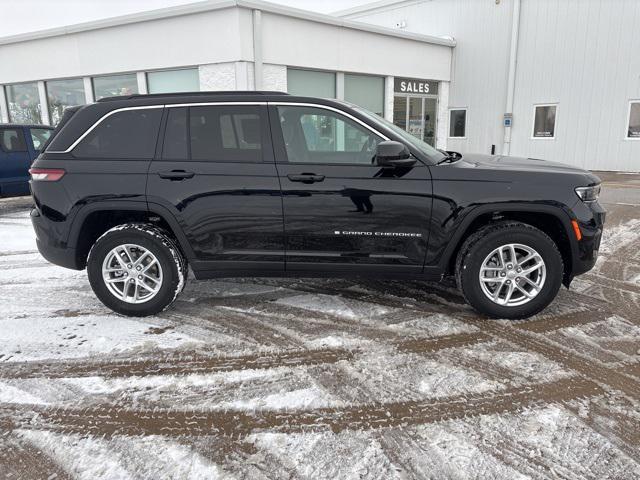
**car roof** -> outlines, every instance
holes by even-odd
[[[6,123],[0,123],[0,128],[31,128],[48,129],[53,130],[54,128],[53,126],[40,124],[28,124]]]

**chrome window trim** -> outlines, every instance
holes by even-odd
[[[268,102],[269,105],[274,105],[303,106],[316,108],[323,109],[331,111],[336,112],[358,123],[364,127],[378,136],[382,138],[386,141],[390,140],[390,138],[380,132],[365,122],[357,118],[341,109],[326,105],[311,103],[289,102]]]
[[[272,105],[277,106],[296,106],[317,108],[332,111],[340,114],[363,126],[368,130],[385,140],[390,140],[388,137],[365,122],[357,118],[345,111],[331,106],[313,103],[287,102],[267,102],[245,101],[234,101],[230,102],[205,102],[155,105],[124,107],[113,110],[107,113],[100,118],[71,144],[67,149],[60,151],[47,150],[46,153],[58,154],[65,153],[69,153],[90,133],[107,118],[119,112],[134,110],[165,108],[190,107],[193,106],[220,106],[239,105],[268,106]]]

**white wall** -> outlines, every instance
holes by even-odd
[[[640,99],[640,2],[585,0],[578,2],[539,0],[522,0],[522,6],[512,141],[512,154],[563,161],[591,169],[640,171],[640,140],[625,140],[629,99]],[[533,104],[558,102],[555,140],[532,139]]]
[[[442,106],[469,108],[469,116],[473,115],[473,122],[467,124],[467,139],[447,139],[447,148],[458,151],[490,153],[492,143],[499,151],[503,142],[502,119],[505,107],[509,56],[512,0],[503,0],[497,5],[494,0],[432,0],[428,2],[407,1],[360,14],[351,15],[347,18],[392,28],[398,23],[406,22],[406,30],[417,33],[443,36],[452,35],[457,42],[453,52],[451,75],[454,81],[450,84],[448,105]],[[420,56],[404,60],[416,63],[427,63],[426,59],[420,62]],[[448,113],[445,122],[439,126],[448,126]]]
[[[0,84],[4,84],[43,79],[61,78],[196,65],[241,60],[252,61],[251,28],[240,28],[250,17],[250,12],[242,9],[230,9],[159,19],[142,23],[135,23],[4,45],[0,45]],[[249,39],[241,38],[241,32]]]
[[[264,12],[262,16],[263,40],[263,57],[265,62],[277,64],[335,71],[352,72],[380,75],[388,75],[449,80],[451,60],[451,47],[432,44],[410,39],[384,35],[301,19],[282,16]]]
[[[590,169],[640,171],[640,140],[625,140],[629,100],[640,98],[640,1],[618,0],[521,0],[520,37],[518,48],[511,148],[511,154],[554,160]],[[432,0],[423,2],[405,1],[346,17],[393,28],[400,21],[406,21],[406,30],[429,35],[453,35],[457,42],[453,55],[449,107],[468,107],[467,139],[448,139],[448,148],[465,152],[489,152],[492,143],[500,154],[503,137],[502,117],[505,110],[513,0],[501,0],[498,4],[493,0]],[[555,140],[531,140],[533,125],[533,104],[559,102]]]

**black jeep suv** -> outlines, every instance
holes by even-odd
[[[554,299],[561,285],[594,267],[605,215],[597,200],[601,181],[589,172],[557,163],[533,159],[447,153],[435,149],[374,114],[344,102],[267,92],[203,92],[199,93],[116,97],[67,110],[53,137],[31,168],[31,188],[35,204],[31,214],[40,252],[49,261],[71,269],[87,269],[92,289],[105,305],[124,315],[144,316],[157,313],[169,306],[184,287],[189,265],[197,279],[242,276],[370,276],[435,280],[454,274],[465,298],[476,310],[492,317],[523,318],[541,311]]]

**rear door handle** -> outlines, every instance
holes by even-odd
[[[182,170],[173,170],[171,171],[167,171],[159,172],[158,175],[163,179],[168,179],[174,181],[178,181],[191,178],[195,175],[193,172],[189,172]]]
[[[295,182],[300,182],[308,184],[319,182],[321,182],[325,179],[325,175],[318,175],[310,173],[301,173],[303,174],[295,175],[290,174],[286,176],[290,181]]]

